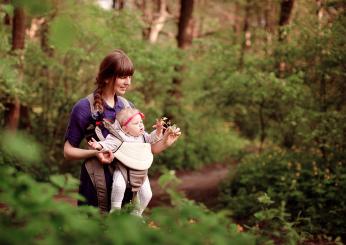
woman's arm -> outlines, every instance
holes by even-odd
[[[178,128],[174,130],[170,129],[167,129],[164,134],[162,140],[159,141],[151,145],[151,149],[153,154],[157,154],[163,151],[169,147],[180,137],[181,133],[179,128]]]
[[[71,145],[68,140],[66,140],[64,146],[64,155],[65,159],[70,160],[83,160],[92,157],[96,157],[103,163],[111,163],[114,158],[113,153],[110,151],[103,151],[101,152],[96,150],[90,149],[85,149],[77,148]]]
[[[164,144],[163,140],[161,140],[151,145],[151,150],[153,154],[157,154],[163,151],[168,148],[168,146]]]
[[[81,160],[92,157],[96,156],[97,150],[76,148],[70,144],[68,140],[67,140],[64,145],[64,155],[65,159],[70,160]]]

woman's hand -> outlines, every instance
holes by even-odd
[[[106,150],[108,151],[101,151],[96,153],[96,157],[98,158],[101,163],[106,164],[110,164],[114,159],[114,155],[112,151],[110,150]]]
[[[157,154],[163,151],[169,147],[176,141],[177,141],[181,134],[180,128],[176,128],[175,126],[169,126],[166,130],[164,134],[162,140],[159,141],[151,145],[151,149],[153,154]]]
[[[177,141],[181,134],[180,128],[170,127],[168,127],[163,136],[163,141],[166,146],[169,147],[176,141]]]

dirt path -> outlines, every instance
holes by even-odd
[[[205,167],[199,170],[191,171],[179,171],[176,173],[177,177],[181,180],[178,190],[184,192],[186,196],[190,199],[200,202],[204,203],[207,207],[211,207],[215,206],[217,200],[218,190],[219,183],[227,177],[230,166],[218,164],[213,164],[215,165]],[[150,203],[149,202],[149,207],[153,207],[163,205],[169,205],[169,198],[159,186],[158,183],[158,179],[151,179],[151,185],[153,193],[153,197]]]
[[[186,196],[190,199],[203,203],[208,207],[212,208],[216,204],[217,200],[218,190],[219,183],[226,178],[228,174],[229,166],[225,165],[217,164],[212,165],[204,167],[200,170],[188,171],[177,171],[176,175],[181,181],[178,190],[184,192]],[[153,194],[153,197],[149,204],[149,207],[153,207],[165,205],[170,205],[170,201],[168,195],[159,187],[158,182],[158,178],[153,178],[150,180]],[[56,200],[70,203],[75,206],[77,205],[77,201],[71,198],[64,195],[59,195],[55,196]]]

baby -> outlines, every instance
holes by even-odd
[[[145,130],[143,122],[144,114],[133,108],[126,108],[117,113],[115,122],[112,126],[125,142],[146,143],[154,144],[155,143],[162,139],[164,126],[163,127],[164,121],[158,119],[153,127],[156,128],[152,133],[148,134]],[[129,171],[135,175],[142,172],[131,169],[131,170],[118,165],[113,176],[113,182],[111,196],[111,212],[121,208],[122,202],[126,188],[126,181],[124,176],[129,176],[129,173],[123,173]],[[137,200],[139,203],[134,210],[133,214],[141,216],[152,197],[152,193],[149,180],[147,174],[147,169],[144,173],[144,180],[137,193]],[[99,150],[111,150],[118,149],[119,144],[114,135],[109,134],[105,140],[97,142],[93,139],[87,143],[93,148]]]

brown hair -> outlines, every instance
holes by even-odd
[[[105,86],[107,80],[111,79],[113,80],[117,78],[117,77],[132,76],[134,72],[134,67],[132,62],[128,56],[120,49],[116,49],[110,53],[104,58],[100,64],[98,74],[96,78],[96,83],[97,87],[94,93],[94,108],[101,113],[103,113],[103,102],[102,93]]]

